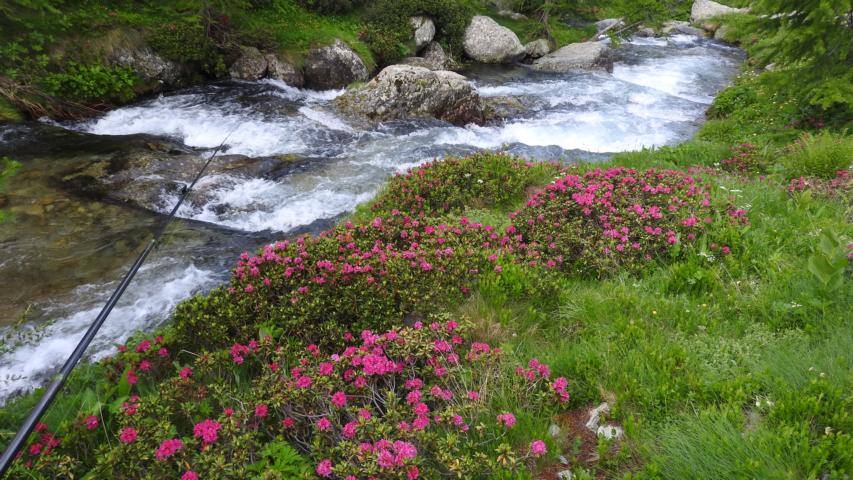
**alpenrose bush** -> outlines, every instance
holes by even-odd
[[[716,221],[725,216],[711,202],[709,190],[703,187],[699,178],[678,171],[649,169],[643,172],[623,167],[615,167],[604,170],[597,169],[578,175],[568,175],[555,181],[529,199],[525,207],[511,214],[512,223],[501,240],[502,247],[515,253],[518,258],[530,264],[577,274],[599,277],[620,271],[639,272],[651,261],[675,256],[684,250],[683,245],[695,242]],[[733,209],[728,214],[736,222],[745,221],[745,211]]]
[[[197,354],[192,365],[175,363],[170,373],[155,383],[144,375],[132,383],[130,395],[99,415],[106,422],[91,430],[83,417],[73,433],[77,438],[107,433],[94,456],[75,456],[95,463],[74,468],[99,478],[250,478],[250,472],[274,473],[274,462],[261,461],[270,442],[286,442],[311,460],[317,477],[341,479],[491,478],[529,469],[534,459],[547,453],[547,446],[541,439],[508,437],[516,422],[514,411],[494,410],[493,401],[499,395],[505,405],[508,400],[517,410],[542,415],[552,414],[569,400],[567,379],[552,377],[549,367],[532,358],[526,365],[515,365],[497,348],[470,340],[464,330],[453,320],[398,328],[379,334],[363,330],[357,338],[346,333],[347,347],[331,355],[312,344],[295,357],[268,336],[214,353]],[[16,466],[36,478],[50,478],[55,459],[74,457],[74,444],[64,441],[59,433],[48,438],[37,437],[24,461]],[[117,357],[128,368],[143,370],[142,362],[153,360],[165,348],[164,358],[175,358],[169,347],[144,342]]]
[[[255,255],[243,253],[236,267],[229,288],[180,306],[175,313],[175,327],[180,344],[214,348],[223,346],[223,341],[244,341],[257,332],[258,325],[273,325],[285,335],[311,342],[334,344],[344,330],[383,329],[399,323],[406,315],[428,318],[455,304],[470,292],[471,285],[482,269],[490,267],[487,257],[496,234],[491,226],[464,221],[452,225],[435,221],[426,222],[394,212],[386,217],[377,217],[365,224],[356,225],[350,222],[312,238],[307,236],[266,246]]]
[[[401,211],[416,217],[439,216],[450,213],[461,213],[465,208],[509,207],[524,198],[530,187],[545,183],[558,174],[561,168],[559,164],[526,161],[505,153],[485,152],[461,158],[449,158],[425,164],[393,177],[382,192],[370,204],[371,212],[386,213]]]

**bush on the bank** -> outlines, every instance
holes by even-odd
[[[549,367],[532,358],[526,365],[511,365],[498,348],[472,341],[456,321],[445,321],[394,329],[378,335],[364,330],[358,340],[345,333],[346,348],[331,355],[312,344],[295,356],[267,336],[212,354],[197,355],[190,365],[178,363],[176,352],[160,339],[143,340],[113,360],[116,371],[141,373],[122,377],[131,386],[127,394],[104,406],[100,416],[81,417],[73,432],[41,433],[15,468],[36,478],[48,478],[59,469],[58,459],[78,458],[74,471],[86,471],[100,478],[248,478],[251,472],[267,479],[288,471],[293,479],[304,475],[306,459],[311,458],[311,470],[322,478],[436,478],[446,476],[469,478],[493,478],[526,469],[534,458],[546,454],[547,445],[526,432],[516,432],[514,412],[496,408],[495,400],[512,403],[518,412],[546,414],[570,399],[565,378],[552,378]],[[106,433],[110,441],[101,441],[96,457],[88,457],[95,465],[83,465],[74,451],[80,442]],[[62,435],[74,434],[78,441],[68,443]]]
[[[42,81],[47,92],[52,95],[71,100],[100,103],[108,103],[125,102],[133,98],[134,94],[133,88],[136,81],[136,75],[132,69],[123,67],[109,67],[98,64],[83,65],[71,62],[62,72],[47,74]]]
[[[370,211],[379,214],[387,214],[394,210],[402,211],[417,217],[429,217],[460,213],[467,208],[507,208],[522,200],[531,186],[544,184],[560,171],[559,165],[552,163],[532,163],[504,153],[484,152],[461,158],[449,158],[425,164],[392,178],[376,199],[370,203]]]
[[[246,339],[261,325],[268,325],[280,330],[282,334],[312,342],[335,343],[344,329],[382,329],[398,324],[407,315],[426,317],[437,314],[467,295],[477,274],[488,265],[487,258],[492,227],[468,222],[453,225],[437,222],[425,222],[395,213],[360,225],[349,223],[313,238],[303,237],[266,246],[257,255],[243,254],[235,269],[230,287],[207,297],[199,297],[179,307],[174,321],[179,343],[189,346],[222,346],[222,341]]]
[[[475,11],[467,4],[452,0],[376,0],[365,15],[369,24],[362,33],[362,39],[369,45],[379,64],[388,64],[411,53],[414,45],[409,17],[421,15],[432,17],[436,26],[436,40],[442,42],[447,48],[450,55],[457,56],[461,54],[464,32]]]
[[[705,234],[709,227],[726,214],[712,205],[709,192],[696,177],[678,171],[649,169],[643,172],[615,166],[606,170],[597,169],[581,175],[569,175],[548,185],[544,191],[533,196],[524,208],[510,215],[513,221],[501,240],[502,246],[514,251],[521,260],[548,268],[555,268],[570,273],[599,277],[620,271],[640,272],[651,261],[678,256],[685,248]],[[745,221],[745,211],[732,209],[729,213],[736,221]],[[731,247],[725,246],[723,253],[728,253]]]
[[[784,167],[785,175],[790,179],[801,177],[816,177],[824,179],[830,179],[836,177],[839,171],[847,170],[853,163],[853,139],[849,136],[834,135],[825,131],[815,135],[804,134],[785,150],[780,162]]]
[[[209,36],[201,22],[190,22],[188,23],[171,23],[160,26],[148,34],[148,41],[155,50],[165,58],[192,66],[210,76],[221,76],[226,70],[225,61],[215,41]]]

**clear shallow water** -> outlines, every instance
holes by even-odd
[[[86,123],[0,128],[0,155],[13,155],[24,163],[21,173],[10,183],[6,198],[17,219],[0,227],[0,325],[23,320],[25,335],[16,334],[0,351],[0,399],[32,386],[61,365],[157,221],[177,200],[177,188],[159,188],[133,208],[116,201],[115,191],[93,196],[89,190],[81,192],[73,178],[81,168],[113,169],[139,150],[154,151],[162,163],[174,158],[150,146],[159,142],[177,142],[181,155],[201,158],[226,139],[227,154],[266,159],[267,163],[299,161],[299,167],[268,170],[218,169],[200,181],[197,195],[181,209],[167,245],[152,257],[99,335],[91,353],[101,357],[136,330],[155,328],[179,300],[222,281],[238,252],[302,230],[317,230],[372,196],[390,174],[445,155],[500,148],[532,158],[605,159],[610,153],[681,142],[693,135],[714,95],[732,79],[742,58],[738,50],[693,37],[677,36],[666,39],[639,39],[621,45],[613,72],[540,74],[523,67],[478,69],[467,72],[482,96],[521,96],[531,108],[517,117],[495,125],[456,127],[438,121],[404,121],[373,125],[337,115],[331,103],[342,91],[315,92],[295,89],[274,81],[206,85],[117,109]],[[155,168],[137,179],[182,183]]]

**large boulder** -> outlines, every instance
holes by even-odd
[[[429,44],[435,36],[436,30],[433,20],[431,18],[423,16],[415,16],[410,18],[410,24],[414,32],[414,37],[416,45],[416,49],[419,50]]]
[[[517,36],[509,29],[500,25],[490,17],[477,15],[473,17],[465,32],[463,46],[466,55],[473,60],[483,63],[511,63],[518,60],[524,56],[525,51]]]
[[[256,47],[241,47],[239,58],[230,66],[229,73],[231,78],[239,80],[257,80],[263,77],[267,73],[268,61],[266,57]]]
[[[362,81],[368,79],[368,71],[360,57],[341,40],[337,39],[333,44],[325,47],[312,49],[306,59],[304,71],[304,80],[307,87],[315,89],[337,89],[342,88],[356,81]]]
[[[273,54],[266,54],[265,58],[267,62],[267,75],[271,78],[282,81],[288,85],[295,87],[300,87],[304,86],[304,78],[302,72],[289,62],[280,58]]]
[[[565,72],[576,69],[599,69],[612,70],[613,59],[610,53],[610,49],[606,44],[594,42],[571,43],[533,62],[532,69],[547,72]]]
[[[422,52],[421,57],[408,57],[402,60],[401,63],[425,68],[432,70],[447,70],[451,67],[453,62],[448,58],[440,44],[436,42],[430,42]]]
[[[737,8],[731,7],[709,0],[694,0],[691,10],[691,21],[695,23],[700,23],[713,17],[730,13],[749,12],[749,8]]]
[[[428,69],[409,65],[391,65],[382,70],[378,75],[365,85],[336,99],[336,104],[342,111],[363,116],[378,121],[417,117],[433,117],[458,125],[483,122],[483,114],[479,96],[473,87],[464,76],[448,71],[432,71]]]
[[[537,59],[542,57],[548,54],[551,50],[549,42],[545,39],[538,39],[528,43],[524,46],[525,50],[526,56],[533,59]]]

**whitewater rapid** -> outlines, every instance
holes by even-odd
[[[458,127],[435,121],[397,121],[373,126],[337,115],[332,103],[343,91],[318,92],[293,88],[277,81],[233,82],[200,86],[117,109],[91,121],[61,125],[68,130],[102,138],[145,134],[172,139],[206,156],[224,140],[227,153],[258,157],[309,159],[309,167],[295,169],[277,179],[219,172],[202,178],[199,188],[205,191],[205,203],[189,202],[178,211],[179,216],[211,227],[204,240],[175,240],[168,252],[152,259],[114,312],[92,346],[92,359],[105,356],[134,332],[158,327],[178,302],[196,292],[203,291],[226,279],[230,261],[209,261],[287,234],[320,221],[331,221],[372,197],[389,175],[438,157],[470,153],[480,149],[502,149],[535,159],[596,160],[618,152],[679,143],[693,136],[714,96],[732,80],[743,57],[738,50],[707,39],[680,35],[667,38],[636,39],[620,45],[614,71],[541,74],[522,66],[465,71],[483,97],[510,96],[524,99],[532,107],[518,116],[495,125]],[[0,402],[9,394],[33,387],[61,365],[98,311],[124,269],[110,263],[86,282],[49,298],[13,300],[36,304],[35,313],[22,328],[34,335],[18,335],[0,351]],[[34,262],[31,243],[10,233],[4,254]],[[174,191],[164,192],[158,213],[167,212],[179,198]],[[15,288],[6,263],[0,263],[1,288]],[[251,232],[238,245],[228,243],[229,232]],[[106,241],[94,223],[85,242]],[[119,265],[130,264],[133,252],[129,252]],[[132,234],[143,237],[147,222]],[[81,266],[92,258],[78,253]],[[0,154],[6,134],[0,130]],[[0,334],[11,335],[11,327],[4,327]]]

